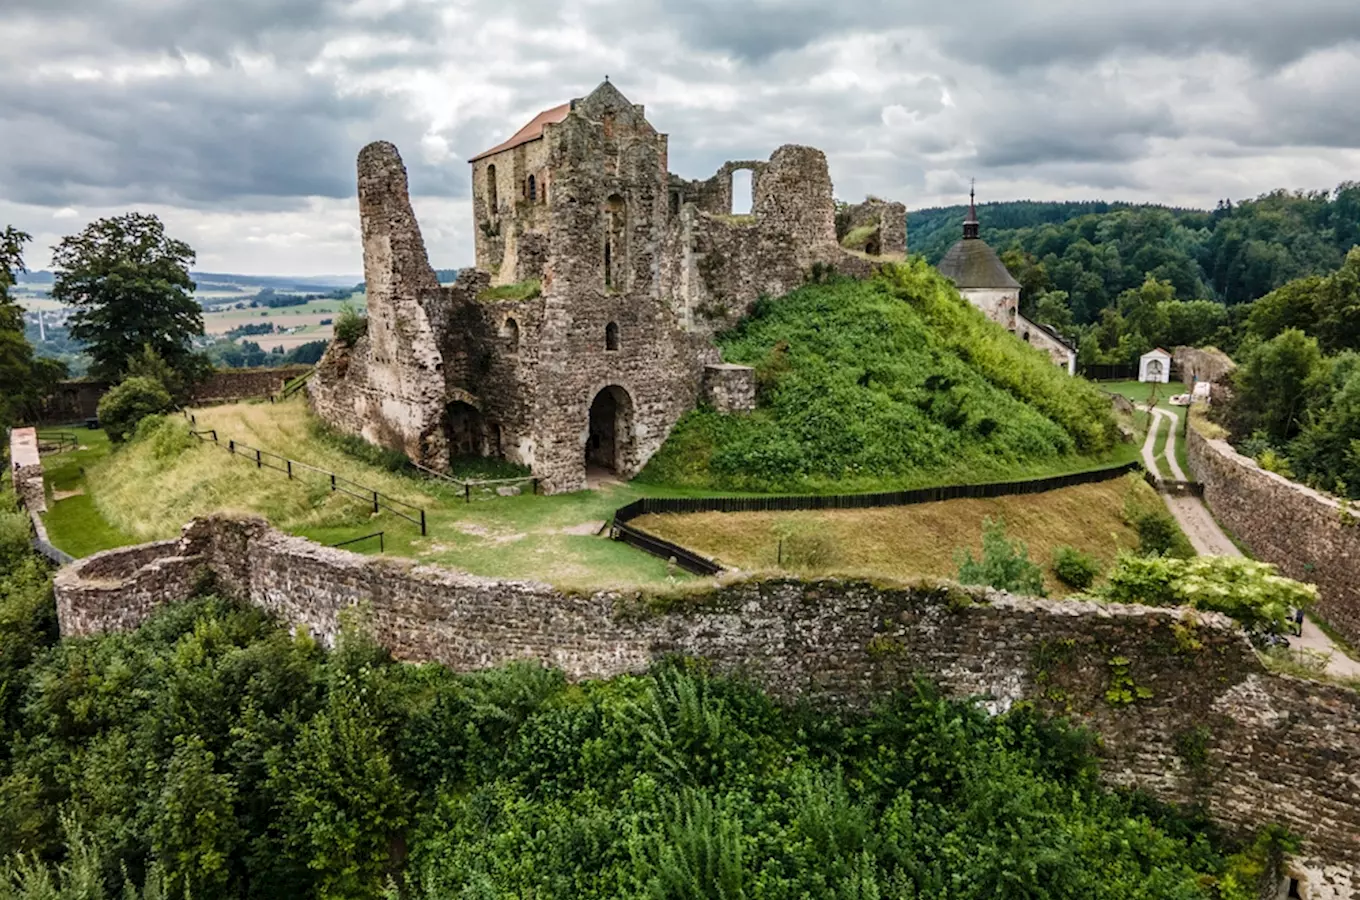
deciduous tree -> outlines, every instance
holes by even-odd
[[[75,308],[70,327],[72,336],[87,343],[94,375],[116,380],[126,372],[131,358],[142,354],[148,345],[175,370],[187,373],[194,368],[191,339],[203,332],[202,310],[192,294],[195,287],[188,270],[196,255],[187,243],[168,237],[160,220],[154,215],[131,213],[95,221],[79,234],[64,238],[54,250],[55,281],[51,295]]]

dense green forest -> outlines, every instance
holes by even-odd
[[[1090,735],[1043,721],[1024,705],[995,718],[973,705],[944,700],[921,684],[866,715],[783,708],[743,683],[711,676],[695,663],[675,661],[645,674],[570,686],[558,672],[525,665],[463,676],[436,665],[396,664],[356,627],[347,628],[334,651],[211,594],[164,610],[136,632],[56,642],[49,573],[28,553],[22,515],[0,514],[0,897],[49,900],[155,897],[438,898],[952,898],[1211,898],[1248,900],[1274,834],[1239,852],[1197,822],[1099,786]]]
[[[1355,248],[1337,271],[1324,276],[1310,276],[1287,284],[1252,304],[1244,325],[1244,336],[1237,354],[1240,366],[1234,376],[1232,401],[1214,410],[1215,418],[1228,427],[1237,446],[1267,468],[1349,499],[1360,499],[1360,248]]]
[[[1018,202],[984,205],[977,210],[984,238],[994,247],[1023,286],[1022,313],[1061,330],[1080,343],[1082,363],[1130,363],[1153,345],[1213,343],[1235,351],[1250,303],[1296,279],[1333,273],[1360,239],[1360,184],[1346,183],[1331,191],[1290,193],[1278,191],[1236,204],[1225,201],[1212,211],[1121,204]],[[936,263],[959,237],[965,206],[914,211],[908,219],[911,250]]]
[[[805,490],[860,490],[956,481],[1004,479],[1033,466],[1066,464],[1069,471],[1110,452],[1117,437],[1107,398],[1086,382],[1073,381],[1043,354],[1017,340],[962,299],[935,270],[916,259],[870,281],[839,279],[805,286],[779,299],[760,302],[751,315],[718,339],[726,360],[755,366],[759,408],[751,415],[734,417],[701,408],[683,418],[640,477],[662,483],[762,491]]]

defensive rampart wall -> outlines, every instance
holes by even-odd
[[[222,589],[330,642],[338,632],[342,612],[356,606],[379,641],[401,660],[439,662],[463,672],[526,658],[561,668],[573,678],[602,678],[643,669],[660,656],[676,653],[710,658],[721,670],[751,677],[776,696],[859,706],[921,674],[957,697],[976,697],[996,711],[1024,701],[1085,724],[1100,734],[1105,776],[1111,783],[1140,787],[1168,801],[1200,803],[1223,825],[1243,830],[1276,819],[1306,838],[1308,852],[1329,865],[1328,876],[1351,886],[1337,896],[1360,896],[1360,694],[1344,688],[1269,673],[1235,625],[1224,617],[1185,610],[1032,599],[954,586],[887,587],[852,581],[744,581],[668,597],[612,592],[574,595],[538,583],[494,581],[404,561],[361,556],[279,533],[258,520],[215,518],[190,522],[180,540],[96,554],[63,569],[55,581],[62,635],[73,636],[134,627],[158,605],[188,597],[209,571]]]
[[[1236,452],[1226,441],[1209,439],[1192,426],[1188,436],[1188,461],[1196,479],[1204,485],[1204,499],[1216,518],[1258,558],[1277,565],[1283,574],[1319,586],[1318,614],[1354,644],[1360,644],[1360,517],[1342,508],[1341,502],[1259,467],[1256,462]]]

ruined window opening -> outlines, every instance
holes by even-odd
[[[517,321],[512,317],[508,317],[503,324],[501,334],[508,342],[512,351],[517,351],[519,346],[520,332]]]
[[[534,175],[529,175],[527,181],[527,198],[530,203],[537,202],[537,198],[536,179]]]
[[[1026,342],[1030,342],[1030,333],[1027,329],[1023,334],[1023,338]]]
[[[541,202],[546,205],[548,201],[548,181],[545,179],[541,187]]]
[[[619,329],[617,324],[613,322],[609,322],[606,327],[605,337],[606,351],[615,351],[619,350]]]
[[[670,213],[673,217],[679,214],[681,205],[681,199],[679,191],[672,191],[670,194]]]
[[[495,215],[498,203],[497,191],[496,168],[494,164],[489,164],[486,171],[487,189],[487,198],[488,214]]]
[[[732,215],[749,215],[753,212],[754,175],[752,171],[747,169],[733,171],[731,182],[731,207],[730,211]]]
[[[626,212],[626,203],[620,194],[611,194],[606,201],[606,232],[604,250],[605,272],[605,284],[607,288],[615,285],[617,280],[613,271],[614,256],[620,247],[626,247],[624,228]]]

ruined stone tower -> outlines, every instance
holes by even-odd
[[[471,159],[477,264],[450,286],[438,286],[409,204],[405,172],[394,146],[374,143],[359,153],[359,190],[370,320],[369,333],[350,349],[333,342],[308,388],[316,412],[334,426],[403,452],[424,466],[443,470],[458,455],[496,456],[530,466],[549,493],[582,489],[590,466],[632,477],[660,446],[678,418],[702,399],[735,414],[754,406],[754,382],[749,368],[722,364],[711,335],[740,318],[761,295],[779,296],[798,286],[817,263],[851,274],[870,274],[875,256],[843,250],[836,241],[835,208],[826,160],[820,150],[790,145],[779,148],[769,160],[726,163],[712,179],[690,182],[668,173],[668,138],[607,81],[585,97],[542,112],[507,141]],[[732,216],[732,172],[752,170],[752,214]],[[885,226],[882,254],[904,251],[905,231]]]

